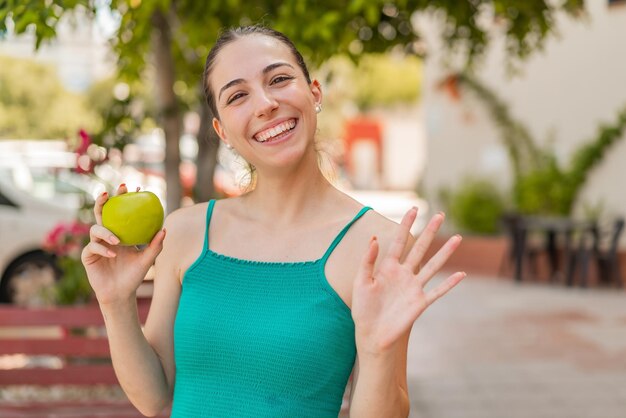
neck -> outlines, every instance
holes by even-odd
[[[316,158],[314,162],[307,164],[300,164],[295,168],[279,173],[265,173],[257,171],[257,181],[255,189],[244,196],[244,201],[249,217],[264,224],[284,227],[301,223],[306,220],[315,219],[315,214],[319,212],[326,198],[334,189],[318,168]]]

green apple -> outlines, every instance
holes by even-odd
[[[134,245],[140,245],[149,243],[156,234],[162,227],[164,219],[164,211],[159,199],[154,193],[146,191],[140,192],[129,192],[115,196],[107,200],[102,209],[102,220],[103,226],[109,230],[120,239],[120,244],[129,246]]]

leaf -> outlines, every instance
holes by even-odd
[[[380,18],[381,12],[377,4],[368,4],[364,11],[365,11],[365,17],[368,24],[369,25],[374,27],[378,25]]]
[[[361,12],[366,4],[366,0],[352,0],[349,5],[348,8],[348,13],[352,14],[356,14]]]

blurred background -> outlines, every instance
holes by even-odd
[[[284,32],[297,45],[324,91],[324,109],[318,118],[322,169],[334,185],[395,221],[413,204],[421,209],[413,232],[418,235],[427,217],[443,209],[448,219],[438,241],[461,231],[465,242],[447,266],[450,271],[464,269],[475,279],[465,287],[468,296],[484,302],[482,311],[459,295],[455,309],[429,315],[421,326],[439,336],[409,355],[414,416],[518,416],[567,416],[623,416],[626,394],[615,382],[626,383],[626,312],[623,298],[626,198],[622,182],[626,177],[626,2],[622,0],[502,1],[333,1],[283,0],[200,2],[189,0],[45,0],[0,1],[0,303],[13,309],[88,305],[94,301],[80,262],[80,251],[87,241],[94,197],[105,190],[112,194],[119,183],[155,192],[168,213],[192,203],[243,194],[248,180],[245,161],[221,145],[211,126],[212,114],[204,100],[201,77],[206,56],[221,28],[260,23]],[[463,354],[445,350],[455,344],[438,327],[453,329],[456,337],[465,335],[452,325],[471,317],[468,329],[483,330],[491,307],[494,315],[538,316],[529,341],[541,345],[539,335],[557,321],[609,321],[612,332],[578,334],[580,348],[594,347],[597,358],[608,359],[600,350],[609,338],[625,342],[610,352],[615,375],[596,377],[612,387],[604,398],[586,386],[589,369],[569,379],[570,391],[545,378],[553,374],[554,358],[540,358],[549,368],[526,364],[540,371],[524,379],[485,360],[486,390],[476,392],[474,372],[439,358],[443,353],[477,363],[470,354],[498,345],[514,327],[505,326],[479,343],[470,338]],[[429,390],[428,379],[444,376],[455,383],[441,388],[441,394],[455,388],[473,394],[454,402]],[[7,349],[0,357],[0,371],[32,366],[35,356],[17,357]],[[586,403],[609,409],[563,409],[575,391]],[[503,376],[513,375],[527,397],[493,396],[500,391],[517,392]],[[0,401],[12,402],[25,394],[0,390]],[[557,338],[554,350],[576,350],[571,341]],[[150,299],[150,276],[138,297]],[[420,363],[440,365],[423,374]],[[541,393],[557,393],[551,399],[533,398]],[[537,306],[519,295],[546,302]],[[575,369],[581,358],[575,356],[568,366]],[[532,412],[529,404],[546,406]]]

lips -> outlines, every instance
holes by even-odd
[[[265,142],[270,141],[276,139],[290,131],[295,127],[297,123],[296,119],[292,118],[278,123],[255,134],[253,137],[257,142]]]

